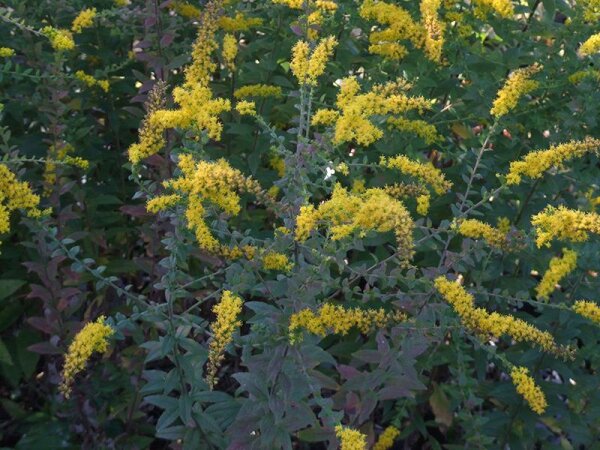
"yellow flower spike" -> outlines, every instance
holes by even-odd
[[[488,313],[485,309],[476,307],[474,297],[470,294],[459,284],[448,280],[443,275],[435,279],[434,284],[439,293],[453,308],[460,318],[464,326],[471,331],[485,338],[488,335],[499,337],[505,334],[518,342],[529,342],[536,345],[545,351],[564,357],[570,357],[572,353],[571,349],[559,346],[550,333],[542,331],[522,320],[509,315],[504,315],[497,313]]]
[[[279,98],[283,96],[281,87],[263,84],[254,84],[252,85],[247,85],[239,88],[234,91],[234,97],[237,99],[244,99],[250,97],[272,97]]]
[[[420,7],[422,24],[425,30],[424,41],[424,47],[426,55],[431,61],[440,62],[442,58],[442,52],[444,41],[445,23],[439,19],[438,11],[441,6],[442,0],[421,0]]]
[[[74,339],[69,346],[62,372],[62,381],[59,388],[65,397],[69,398],[72,385],[77,374],[84,370],[87,362],[94,352],[105,353],[108,351],[108,339],[114,334],[114,330],[109,326],[104,323],[105,319],[103,315],[94,322],[87,323],[79,333],[77,333]]]
[[[175,0],[170,4],[169,8],[174,11],[179,15],[188,19],[198,19],[202,14],[201,10],[192,4],[186,1],[179,0]]]
[[[394,442],[400,434],[400,431],[396,427],[392,426],[388,426],[379,437],[377,441],[373,446],[372,450],[387,450],[391,449],[394,444]]]
[[[17,177],[11,172],[5,164],[0,163],[0,233],[7,233],[10,229],[10,214],[17,209],[24,209],[29,217],[39,217],[43,214],[39,209],[40,197],[33,193],[28,183],[18,181]]]
[[[443,138],[437,131],[434,125],[429,124],[425,121],[421,120],[411,120],[401,117],[389,117],[387,122],[391,129],[395,129],[401,131],[408,132],[416,135],[423,139],[428,144],[432,144],[441,141]]]
[[[575,302],[572,309],[578,314],[596,323],[596,324],[600,324],[600,307],[596,303],[589,301],[581,300]]]
[[[515,367],[511,371],[510,375],[518,393],[526,400],[532,410],[536,413],[540,415],[544,413],[547,407],[547,402],[543,391],[536,385],[527,368],[523,367]]]
[[[303,331],[323,337],[331,334],[346,335],[354,328],[358,329],[362,334],[368,334],[374,330],[383,328],[398,323],[406,321],[408,317],[403,313],[398,311],[394,312],[386,312],[383,308],[373,309],[345,308],[339,305],[325,304],[320,307],[316,313],[307,308],[295,313],[290,316],[289,332],[291,343],[301,342]]]
[[[459,222],[457,226],[457,231],[464,236],[473,239],[484,239],[490,246],[502,249],[506,248],[507,244],[507,239],[506,232],[493,227],[488,224],[475,219],[466,219]]]
[[[146,211],[153,213],[157,213],[165,210],[179,203],[182,199],[181,195],[175,194],[171,194],[169,195],[163,195],[155,197],[148,201],[146,205]]]
[[[589,37],[580,47],[578,52],[582,56],[589,56],[596,53],[600,52],[600,32]]]
[[[536,241],[538,248],[545,246],[550,246],[551,241],[555,239],[574,242],[585,242],[589,237],[589,233],[600,234],[600,215],[593,212],[586,212],[569,209],[563,206],[556,207],[548,206],[541,212],[532,217],[532,222],[537,236]]]
[[[72,24],[71,31],[78,34],[82,32],[85,29],[91,27],[96,16],[97,12],[96,8],[90,8],[81,11],[77,17],[73,20]]]
[[[416,198],[417,204],[417,213],[423,216],[425,216],[428,214],[430,206],[430,199],[431,199],[429,194],[422,194],[424,195],[420,195]]]
[[[577,264],[577,252],[567,249],[563,249],[563,257],[556,257],[552,258],[549,264],[549,269],[544,274],[542,279],[536,288],[537,297],[543,300],[547,300],[549,296],[554,290],[556,286],[561,280],[575,269]]]
[[[324,73],[328,60],[330,59],[337,44],[335,37],[331,36],[320,40],[320,41],[311,53],[310,44],[304,41],[298,41],[293,48],[292,53],[292,59],[290,66],[292,72],[300,84],[305,84],[313,86],[317,86],[317,79]]]
[[[539,87],[539,82],[529,79],[543,68],[539,65],[535,64],[528,67],[515,70],[509,76],[503,87],[498,91],[497,96],[493,103],[493,106],[490,112],[494,117],[499,118],[505,115],[516,107],[520,98]]]
[[[260,26],[263,24],[263,19],[259,18],[248,18],[245,14],[241,12],[237,12],[235,16],[231,17],[223,16],[219,18],[218,23],[219,27],[226,32],[230,33],[239,32],[243,32],[248,31],[252,28]]]
[[[429,162],[426,164],[411,160],[402,154],[397,156],[388,158],[382,157],[380,161],[380,165],[387,168],[396,169],[403,173],[414,177],[430,185],[437,194],[441,195],[449,191],[452,186],[452,183],[446,180],[443,173]]]
[[[209,353],[205,379],[211,390],[213,389],[217,381],[217,373],[224,358],[224,354],[226,347],[233,341],[233,335],[242,324],[238,318],[242,310],[243,303],[241,298],[233,294],[229,291],[224,291],[220,302],[213,307],[213,311],[216,315],[215,321],[211,323],[212,340],[209,345]]]
[[[528,153],[521,161],[514,161],[510,163],[510,168],[506,178],[509,185],[516,185],[521,183],[523,175],[535,179],[540,178],[545,172],[554,167],[562,168],[565,162],[573,159],[582,157],[589,153],[594,153],[598,154],[600,149],[600,139],[588,137],[581,141],[572,141],[552,146],[548,149],[544,150],[538,150]]]
[[[335,427],[336,435],[340,441],[340,450],[367,450],[367,445],[366,436],[358,431],[351,428],[339,425]]]
[[[226,67],[231,71],[235,70],[235,59],[237,55],[238,51],[238,41],[234,35],[228,33],[224,36],[223,41],[222,54]]]

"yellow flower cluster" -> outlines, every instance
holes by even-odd
[[[569,209],[562,206],[556,207],[548,206],[541,212],[532,217],[532,223],[537,234],[536,243],[539,248],[544,245],[549,246],[552,239],[567,240],[573,242],[581,242],[586,241],[589,237],[589,233],[600,234],[600,215],[596,213]]]
[[[5,47],[0,47],[0,57],[5,58],[10,57],[15,55],[15,51],[13,49]]]
[[[575,269],[577,264],[577,252],[567,249],[563,249],[563,258],[557,257],[552,258],[549,264],[549,269],[546,271],[536,289],[537,297],[540,299],[548,299],[549,295],[553,292],[556,286],[561,280]]]
[[[422,113],[431,108],[430,102],[422,97],[411,97],[402,92],[407,89],[407,84],[400,81],[374,86],[370,93],[360,94],[361,87],[355,77],[350,77],[342,80],[336,102],[337,110],[318,110],[312,120],[313,125],[329,125],[335,123],[335,129],[333,142],[337,145],[347,142],[356,141],[359,145],[368,146],[383,137],[384,132],[370,121],[370,117],[392,114],[402,114],[412,110]]]
[[[219,19],[218,23],[220,28],[226,32],[230,33],[247,31],[251,28],[257,27],[263,25],[263,19],[259,18],[250,18],[241,12],[237,12],[235,16],[233,17],[224,16]]]
[[[236,110],[237,110],[239,114],[244,115],[256,116],[257,112],[256,111],[256,107],[255,102],[251,101],[241,101],[236,104]]]
[[[91,27],[96,16],[97,12],[96,8],[89,8],[81,11],[76,18],[72,22],[71,30],[75,33],[81,33],[85,29]]]
[[[535,64],[528,67],[515,70],[509,76],[503,87],[498,91],[497,96],[493,103],[490,113],[497,118],[499,118],[505,115],[516,107],[520,98],[534,90],[539,86],[538,82],[529,78],[542,69],[540,65]]]
[[[573,141],[553,146],[546,150],[539,150],[531,152],[524,157],[521,161],[515,161],[511,162],[509,172],[507,175],[507,184],[511,185],[520,183],[523,175],[533,178],[540,178],[544,172],[554,167],[562,168],[565,162],[575,158],[582,157],[589,153],[593,152],[598,153],[600,146],[600,139],[596,139],[588,137],[582,141]]]
[[[75,43],[71,32],[67,30],[63,29],[58,29],[51,26],[46,26],[40,32],[49,39],[51,45],[55,50],[60,51],[66,51],[71,50],[75,48]]]
[[[514,16],[514,8],[511,0],[476,0],[475,3],[478,7],[485,9],[492,10],[499,14],[502,18],[510,18]]]
[[[301,242],[306,240],[309,236],[311,231],[316,228],[320,222],[326,223],[333,240],[340,240],[358,232],[360,236],[365,236],[368,231],[382,232],[395,231],[398,247],[398,252],[405,260],[409,260],[413,253],[413,245],[412,232],[414,224],[406,208],[400,201],[393,198],[382,189],[374,188],[355,194],[349,192],[340,185],[336,184],[331,199],[322,203],[316,209],[311,205],[301,207],[296,224],[296,239]]]
[[[209,229],[204,219],[206,214],[203,201],[217,206],[230,215],[237,215],[240,210],[240,197],[236,191],[252,193],[260,199],[264,199],[265,195],[260,186],[256,181],[249,177],[244,176],[240,171],[231,167],[224,159],[214,162],[201,161],[196,162],[191,155],[181,155],[178,165],[182,172],[181,177],[164,182],[164,186],[175,191],[187,200],[186,213],[187,227],[194,232],[199,246],[206,251],[216,254],[221,254],[228,249],[220,245]],[[174,201],[172,196],[167,201]]]
[[[374,54],[377,54],[389,59],[401,60],[408,52],[406,46],[398,42],[407,40],[416,48],[422,48],[425,44],[425,36],[428,34],[422,24],[415,22],[409,12],[399,6],[381,1],[369,0],[365,0],[360,9],[360,16],[367,20],[373,20],[388,27],[380,30],[374,31],[370,34],[370,44],[369,51]],[[434,2],[428,0],[426,10],[437,9]],[[439,36],[437,40],[443,41],[443,36]]]
[[[262,84],[255,84],[251,85],[247,85],[239,88],[234,91],[234,98],[241,99],[251,97],[274,97],[278,98],[282,96],[282,91],[281,87],[277,86]]]
[[[99,86],[104,92],[109,92],[110,84],[108,80],[98,80],[91,75],[87,74],[84,71],[80,70],[75,73],[75,77],[89,87]]]
[[[89,322],[78,332],[69,346],[62,372],[62,381],[59,388],[65,397],[69,398],[71,392],[71,388],[76,375],[84,369],[87,362],[94,352],[105,353],[108,351],[108,339],[114,334],[114,330],[110,326],[106,324],[104,316],[100,316],[95,322]]]
[[[146,211],[153,213],[157,213],[165,210],[174,206],[182,200],[181,196],[177,194],[171,194],[169,195],[161,195],[153,198],[148,201],[146,205]]]
[[[209,345],[209,352],[205,380],[212,391],[217,381],[217,373],[224,358],[224,351],[228,344],[232,341],[234,332],[240,327],[242,323],[238,318],[242,310],[242,299],[234,295],[229,291],[224,291],[220,302],[215,305],[212,310],[216,315],[215,321],[211,323],[212,339]]]
[[[441,195],[449,191],[453,184],[446,179],[443,173],[429,162],[426,164],[414,161],[403,155],[397,156],[388,158],[382,157],[380,161],[380,165],[389,168],[396,169],[405,174],[416,178],[430,185],[437,195]]]
[[[323,11],[335,11],[339,5],[332,0],[272,0],[273,3],[285,5],[292,9],[303,9],[306,5],[310,10],[317,9]]]
[[[367,445],[366,436],[358,431],[351,428],[339,425],[335,427],[336,436],[340,441],[340,450],[367,450]]]
[[[38,217],[42,214],[38,207],[41,198],[32,192],[28,184],[24,182],[19,182],[14,174],[8,169],[6,165],[0,163],[0,233],[7,233],[10,229],[10,215],[12,211],[19,209],[23,209],[27,211],[27,215],[31,217]]]
[[[579,0],[576,6],[580,7],[583,12],[583,17],[585,21],[593,23],[597,22],[600,17],[600,0]]]
[[[573,84],[577,84],[588,78],[596,81],[600,81],[600,71],[596,69],[585,69],[587,70],[582,70],[575,72],[568,77],[569,82]]]
[[[211,73],[217,68],[211,57],[217,46],[214,36],[217,30],[217,19],[219,15],[220,1],[211,1],[205,7],[201,15],[197,38],[192,49],[192,62],[185,70],[185,81],[183,86],[175,88],[173,92],[174,99],[180,107],[175,110],[166,110],[162,109],[150,111],[140,131],[140,141],[129,148],[129,158],[132,163],[136,164],[146,157],[156,153],[164,144],[163,132],[168,129],[176,128],[185,129],[193,128],[197,131],[205,131],[209,138],[219,140],[221,136],[222,128],[218,115],[232,108],[228,99],[214,98],[211,90],[208,85]]]
[[[321,40],[312,51],[309,43],[305,41],[298,41],[293,48],[292,53],[292,60],[290,64],[290,68],[300,84],[304,84],[316,86],[318,78],[325,72],[326,64],[333,54],[334,49],[337,45],[337,41],[334,36],[330,36]]]
[[[158,152],[163,147],[165,143],[163,135],[163,130],[156,130],[150,122],[150,119],[154,113],[164,107],[165,103],[166,92],[165,91],[166,87],[165,83],[157,82],[149,93],[146,103],[146,115],[140,126],[139,133],[139,143],[132,144],[128,150],[129,159],[132,163],[136,164],[145,158]]]
[[[415,134],[424,140],[428,144],[432,144],[442,140],[442,136],[437,131],[436,127],[422,120],[410,120],[403,117],[391,117],[387,119],[388,126],[397,130]]]
[[[289,259],[286,255],[279,253],[272,252],[268,252],[261,256],[263,268],[266,270],[277,270],[287,272],[291,270],[293,266]]]
[[[600,32],[591,36],[580,46],[579,50],[579,54],[583,56],[589,56],[596,53],[600,52]]]
[[[56,146],[54,145],[50,146],[48,153],[48,158],[45,163],[44,174],[43,176],[46,186],[44,190],[44,195],[47,196],[51,194],[52,190],[52,186],[56,183],[57,177],[57,167],[59,162],[86,170],[89,166],[89,162],[81,157],[68,155],[74,151],[73,146],[67,143],[62,143],[64,144]]]
[[[386,312],[383,308],[377,309],[343,308],[343,306],[328,304],[323,304],[316,314],[311,310],[307,308],[293,314],[290,318],[289,332],[291,341],[296,342],[301,339],[302,330],[319,336],[324,337],[331,333],[345,335],[349,333],[351,329],[355,328],[364,334],[368,334],[374,329],[383,328],[392,324],[405,321],[408,317],[400,312]]]
[[[518,393],[527,401],[531,409],[536,413],[540,415],[544,413],[547,407],[547,402],[543,391],[536,385],[527,368],[514,366],[512,369],[510,375]]]
[[[457,224],[456,228],[459,234],[472,239],[483,239],[490,245],[497,248],[504,249],[507,247],[507,239],[506,232],[481,221],[474,219],[466,219],[461,221]]]
[[[379,437],[377,441],[373,446],[372,450],[387,450],[391,449],[394,444],[394,442],[399,435],[400,435],[400,431],[396,427],[392,426],[388,426]]]
[[[202,15],[201,10],[192,4],[186,1],[176,0],[170,4],[169,8],[176,12],[180,16],[190,19],[197,19]]]
[[[223,39],[222,54],[224,61],[225,65],[229,70],[233,71],[235,68],[235,59],[237,55],[238,51],[238,41],[233,34],[227,33]]]
[[[441,6],[442,0],[421,0],[420,7],[422,25],[425,31],[424,36],[424,49],[427,56],[431,61],[440,62],[442,58],[442,50],[444,42],[445,23],[439,18],[438,11]]]
[[[569,356],[571,349],[560,347],[549,332],[542,331],[522,320],[509,315],[504,315],[494,312],[489,314],[484,308],[475,307],[473,296],[457,283],[448,280],[443,276],[439,276],[434,283],[436,288],[441,295],[453,308],[459,316],[464,326],[470,330],[482,336],[489,335],[497,337],[507,334],[518,342],[529,342],[538,346],[544,350],[562,356]]]
[[[573,310],[578,314],[600,325],[600,307],[596,303],[589,301],[580,300],[575,302],[573,306]]]

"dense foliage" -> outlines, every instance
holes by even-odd
[[[600,131],[599,0],[249,0],[7,0],[0,3],[0,447],[17,449],[104,448],[352,449],[429,448],[591,449],[600,446],[599,336],[600,314]]]

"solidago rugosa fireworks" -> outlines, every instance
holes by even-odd
[[[595,350],[600,316],[598,262],[600,235],[598,40],[599,1],[421,0],[415,2],[370,0],[165,1],[43,2],[23,1],[0,7],[0,228],[2,244],[0,284],[0,402],[12,418],[6,439],[20,448],[49,427],[22,419],[14,402],[27,412],[61,411],[60,436],[69,447],[122,448],[168,445],[186,448],[340,448],[344,449],[552,447],[593,448],[598,419],[595,378],[600,366]],[[99,370],[79,377],[91,355],[108,352],[108,340],[114,336],[115,344]],[[28,347],[42,356],[33,364],[23,357]],[[80,319],[105,315],[110,319],[85,324]],[[146,430],[148,422],[156,425],[157,444]],[[39,344],[20,327],[33,325]],[[61,382],[59,353],[67,349]],[[59,388],[66,396],[43,395]],[[82,327],[73,341],[63,340]],[[69,433],[85,436],[73,443]],[[83,173],[63,167],[89,168]]]

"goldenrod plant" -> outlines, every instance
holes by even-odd
[[[0,8],[0,448],[343,449],[445,448],[506,449],[560,448],[591,449],[599,447],[600,289],[600,71],[599,0],[569,2],[494,0],[168,0],[7,0]]]

